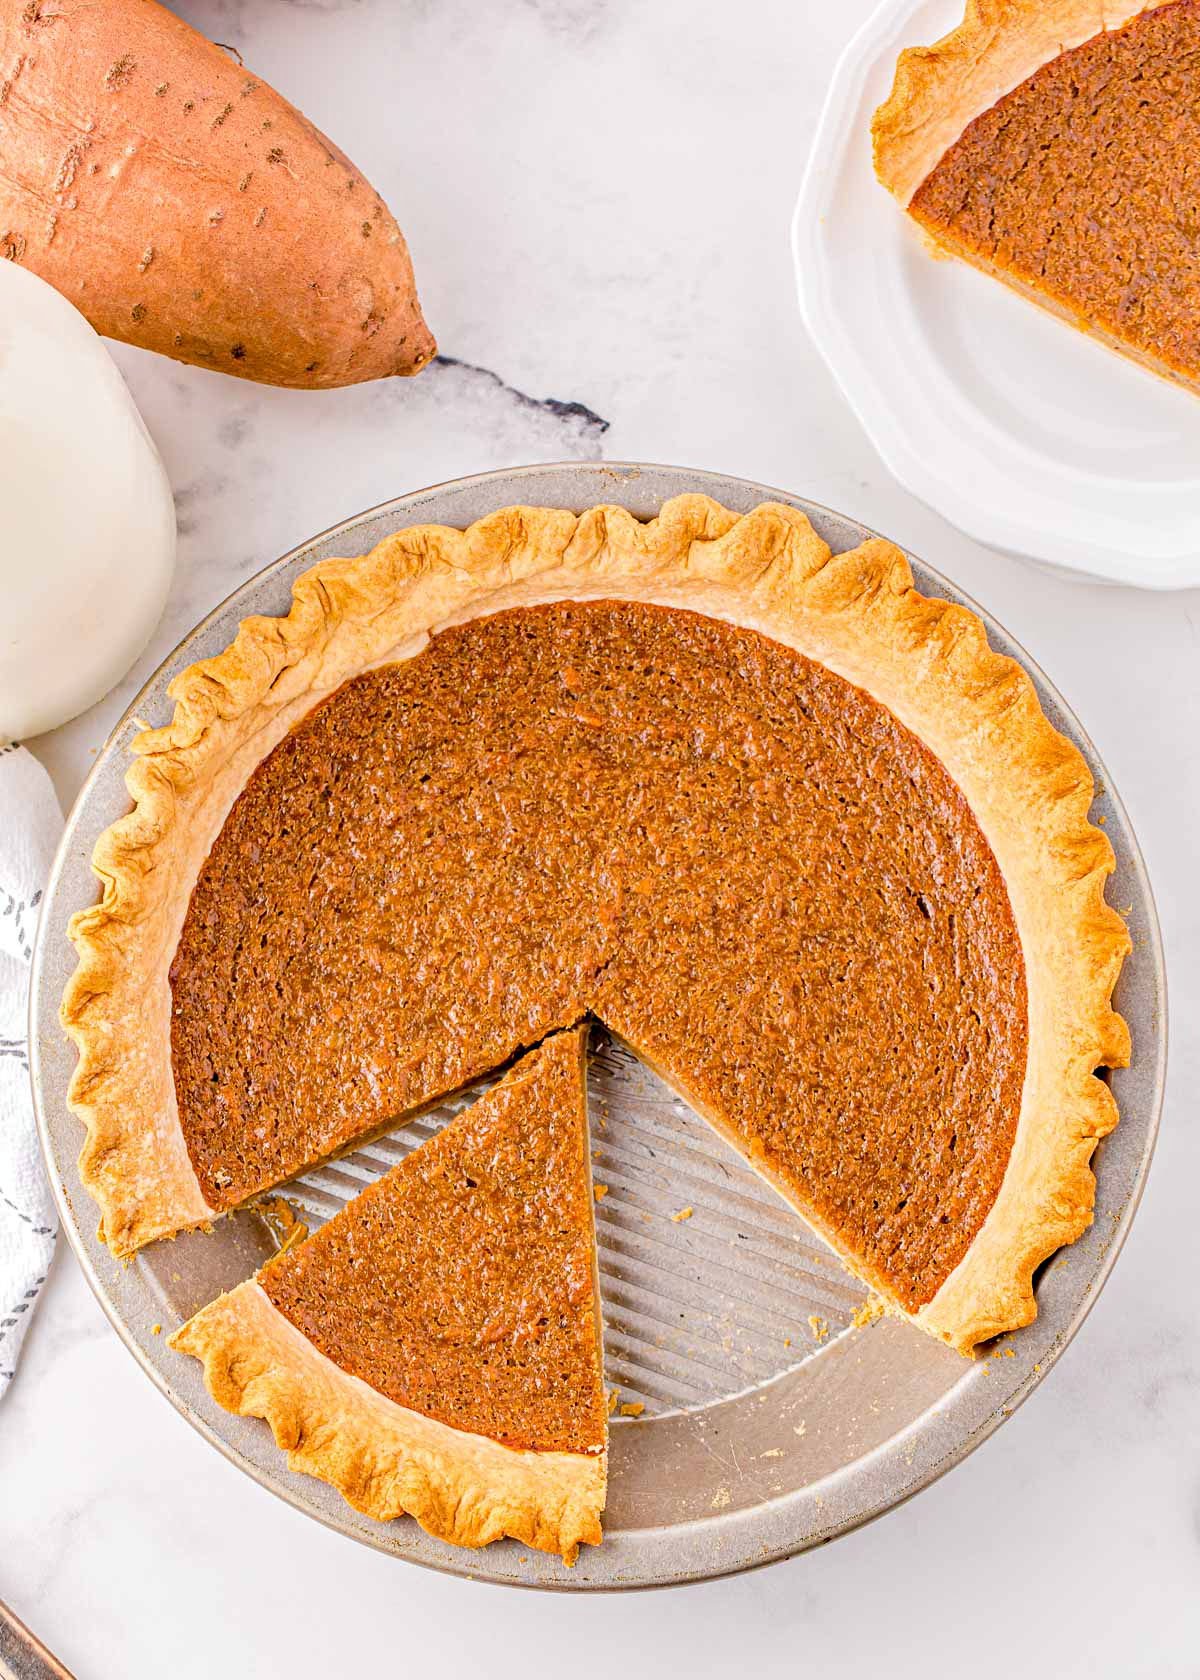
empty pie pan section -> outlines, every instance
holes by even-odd
[[[96,1240],[97,1212],[76,1176],[82,1129],[65,1104],[75,1052],[58,1028],[57,1005],[75,958],[65,935],[69,915],[97,896],[89,861],[98,834],[128,808],[123,780],[131,735],[170,716],[167,684],[182,667],[225,648],[246,615],[286,613],[294,578],[321,558],[362,553],[399,527],[432,521],[462,527],[492,510],[517,502],[575,508],[614,502],[647,519],[673,494],[700,490],[739,512],[769,498],[801,508],[835,551],[852,547],[872,534],[850,519],[783,492],[739,479],[670,467],[571,463],[491,473],[420,491],[358,516],[296,549],[243,586],[193,631],[148,683],[107,741],[71,815],[46,894],[35,957],[32,1008],[33,1079],[44,1147],[67,1234],[110,1319],[147,1374],[200,1432],[266,1487],[340,1532],[400,1558],[494,1582],[574,1589],[634,1588],[711,1578],[800,1552],[889,1510],[961,1460],[1043,1380],[1085,1316],[1124,1241],[1149,1164],[1162,1094],[1166,1033],[1162,949],[1150,888],[1130,824],[1093,747],[1060,696],[998,625],[982,614],[995,648],[1022,659],[1052,720],[1085,754],[1099,789],[1094,813],[1113,841],[1118,865],[1108,898],[1126,912],[1134,941],[1116,998],[1133,1031],[1134,1064],[1111,1075],[1122,1123],[1097,1149],[1098,1210],[1091,1231],[1042,1270],[1036,1322],[971,1363],[899,1320],[853,1326],[866,1293],[759,1178],[620,1045],[594,1035],[590,1087],[594,1181],[608,1188],[597,1206],[607,1381],[620,1391],[612,1427],[610,1488],[603,1546],[584,1549],[574,1569],[510,1541],[469,1553],[433,1540],[408,1519],[381,1526],[357,1514],[327,1485],[288,1471],[264,1423],[225,1414],[204,1391],[198,1365],[167,1348],[165,1330],[244,1277],[275,1247],[264,1216],[245,1210],[204,1232],[153,1245],[122,1265]],[[287,1195],[310,1225],[319,1224],[462,1106],[462,1099],[288,1186]],[[931,595],[964,600],[946,579],[914,560],[917,585]]]

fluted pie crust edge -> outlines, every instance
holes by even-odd
[[[252,1278],[205,1307],[171,1336],[169,1345],[202,1361],[207,1389],[228,1412],[266,1419],[291,1468],[332,1484],[353,1508],[380,1522],[410,1514],[429,1534],[454,1545],[476,1548],[506,1536],[574,1563],[580,1543],[600,1544],[607,1452],[524,1451],[443,1423],[396,1403],[329,1359],[282,1314]]]
[[[1130,941],[1124,923],[1103,897],[1115,861],[1107,837],[1089,821],[1093,781],[1078,750],[1051,726],[1022,667],[989,649],[983,624],[966,607],[918,594],[903,553],[880,538],[835,556],[799,510],[767,502],[741,517],[702,495],[670,499],[645,525],[621,508],[601,505],[582,514],[531,506],[502,509],[462,531],[432,525],[401,530],[361,558],[322,561],[297,580],[287,617],[246,619],[228,649],[181,672],[170,685],[173,720],[136,738],[127,782],[134,809],[100,836],[94,855],[101,900],[72,918],[70,933],[80,961],[63,997],[62,1020],[80,1053],[68,1100],[87,1128],[79,1173],[101,1209],[103,1237],[116,1255],[216,1217],[201,1195],[180,1128],[171,1066],[169,969],[198,870],[253,769],[306,712],[359,671],[416,655],[437,630],[507,608],[566,599],[629,599],[694,610],[762,633],[818,661],[868,692],[922,740],[956,781],[994,851],[1008,889],[1027,969],[1029,1053],[1017,1134],[998,1198],[963,1258],[914,1321],[961,1351],[1035,1317],[1032,1274],[1040,1262],[1089,1226],[1094,1200],[1092,1149],[1117,1122],[1115,1101],[1096,1069],[1127,1064],[1130,1038],[1110,998]]]

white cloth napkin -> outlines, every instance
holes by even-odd
[[[13,1378],[21,1345],[50,1264],[58,1226],[36,1134],[29,1075],[27,1004],[33,942],[42,891],[63,823],[49,776],[33,756],[18,746],[0,744],[0,1399]]]

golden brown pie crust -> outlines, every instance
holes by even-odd
[[[906,208],[917,189],[970,123],[1040,68],[1064,52],[1173,0],[1049,0],[967,0],[963,22],[933,45],[905,48],[898,60],[891,94],[873,115],[872,136],[876,170],[881,181]]]
[[[901,53],[890,98],[875,112],[872,129],[876,173],[936,247],[975,266],[1128,358],[1178,383],[1200,390],[1192,292],[1179,256],[1188,251],[1187,207],[1194,146],[1181,122],[1162,122],[1170,98],[1151,101],[1139,87],[1143,37],[1131,32],[1148,13],[1176,13],[1175,31],[1191,24],[1192,0],[969,0],[962,25],[935,44]],[[1163,76],[1182,118],[1191,119],[1187,55],[1169,34],[1145,45],[1147,77]],[[1106,54],[1092,52],[1119,31],[1121,38]]]
[[[516,1064],[499,1084],[352,1201],[314,1235],[283,1250],[252,1279],[205,1307],[171,1337],[172,1347],[203,1360],[209,1391],[227,1410],[266,1418],[294,1468],[328,1481],[362,1512],[384,1522],[407,1512],[435,1537],[475,1547],[506,1535],[573,1561],[580,1542],[599,1543],[606,1477],[607,1409],[602,1377],[584,1077],[584,1031],[556,1035]]]
[[[484,1437],[456,1429],[398,1405],[329,1360],[273,1306],[257,1281],[250,1278],[197,1315],[171,1336],[171,1346],[203,1361],[206,1385],[227,1411],[266,1419],[291,1468],[332,1484],[355,1509],[380,1522],[410,1514],[433,1536],[465,1547],[479,1547],[506,1536],[573,1561],[580,1543],[599,1544],[606,1476],[605,1455],[515,1450]]]
[[[175,678],[173,722],[138,738],[128,780],[135,810],[101,837],[94,860],[104,893],[71,927],[81,962],[64,998],[63,1021],[81,1050],[71,1101],[89,1128],[80,1172],[102,1209],[106,1239],[118,1254],[210,1217],[179,1129],[169,1052],[169,970],[194,880],[232,805],[256,765],[309,710],[359,671],[412,656],[441,628],[506,608],[560,600],[623,599],[684,608],[762,632],[866,690],[924,743],[958,784],[1000,865],[1020,935],[1028,983],[1029,1051],[1017,1134],[999,1195],[965,1256],[914,1321],[960,1349],[1033,1318],[1032,1272],[1039,1262],[1089,1224],[1095,1188],[1088,1162],[1096,1141],[1117,1122],[1111,1094],[1094,1070],[1128,1060],[1128,1031],[1111,1007],[1111,992],[1129,943],[1124,924],[1103,901],[1112,848],[1087,817],[1094,789],[1080,754],[1047,722],[1025,672],[988,648],[982,624],[965,608],[919,595],[900,551],[877,538],[835,557],[797,510],[767,503],[741,518],[703,497],[685,495],[644,526],[623,510],[505,509],[462,532],[430,526],[401,531],[361,559],[324,562],[298,581],[287,619],[248,619],[231,648]]]

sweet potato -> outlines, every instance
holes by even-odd
[[[191,362],[271,384],[317,389],[421,370],[437,348],[420,312],[406,243],[391,213],[349,160],[293,107],[224,52],[152,0],[0,0],[0,254],[33,270],[67,296],[101,333]]]

